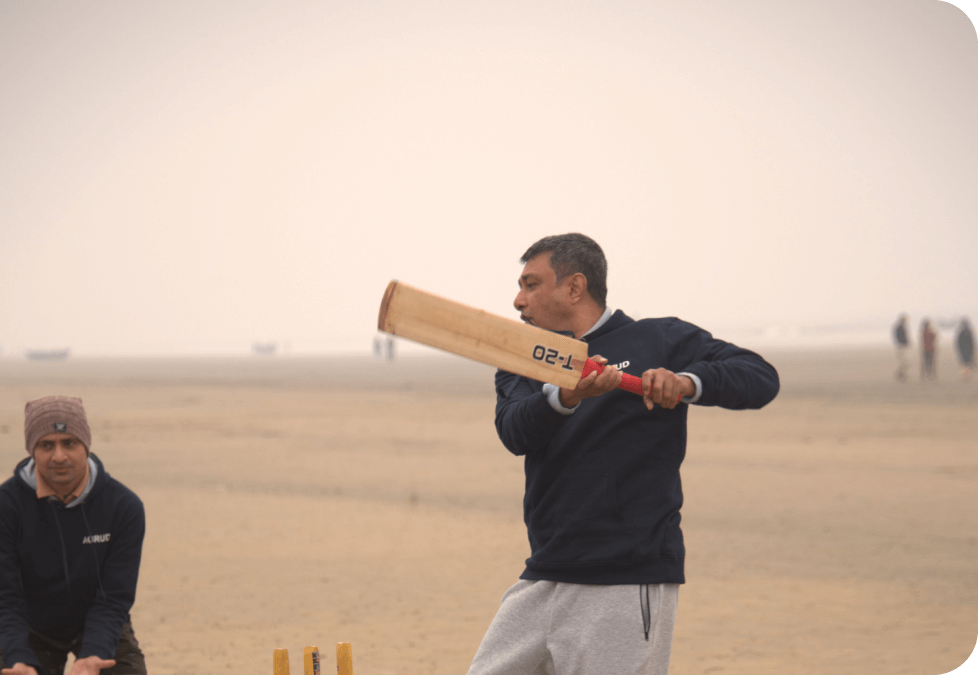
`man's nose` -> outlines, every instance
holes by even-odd
[[[526,305],[522,289],[516,296],[514,300],[514,306],[518,311],[522,312],[522,310]]]

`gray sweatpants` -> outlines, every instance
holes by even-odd
[[[520,580],[504,594],[500,607],[475,656],[467,675],[666,675],[668,671],[672,640],[678,602],[678,584],[644,585],[590,585]]]

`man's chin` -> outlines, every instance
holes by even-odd
[[[45,476],[45,480],[52,486],[62,486],[69,485],[75,481],[77,476],[75,472],[63,474],[50,474]]]

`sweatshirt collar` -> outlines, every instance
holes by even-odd
[[[583,338],[594,332],[600,328],[610,319],[614,312],[611,308],[606,307],[603,313],[593,326],[580,336]]]
[[[91,454],[87,459],[88,476],[86,481],[80,482],[78,487],[64,500],[65,508],[72,508],[84,502],[85,498],[89,495],[96,481],[98,474],[98,467]],[[20,478],[35,491],[38,499],[51,498],[61,501],[54,491],[37,476],[35,460],[31,458],[20,470]]]

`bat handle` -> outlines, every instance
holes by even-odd
[[[617,388],[642,396],[643,394],[641,378],[626,373],[622,373],[622,381]],[[581,377],[585,377],[592,372],[600,373],[604,370],[603,366],[588,358],[583,367]]]

